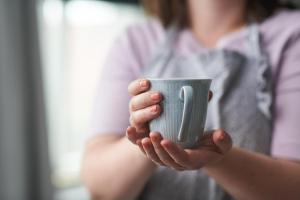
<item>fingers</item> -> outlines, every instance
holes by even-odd
[[[169,166],[177,170],[183,170],[184,168],[174,161],[172,158],[165,150],[160,144],[162,140],[163,139],[159,133],[155,133],[153,132],[149,134],[155,151],[158,157],[162,162],[168,166]]]
[[[215,130],[210,130],[212,131],[207,131],[200,139],[199,137],[198,145],[199,143],[199,147],[197,148],[204,150],[204,149],[210,151],[215,152],[219,154],[223,154],[222,150],[217,146],[213,139],[213,137]]]
[[[145,138],[145,134],[143,133],[139,133],[135,131],[137,130],[133,127],[129,126],[126,131],[127,138],[134,144],[138,145],[139,148],[144,155],[147,155],[142,145],[142,142],[141,141],[144,136]]]
[[[141,93],[146,91],[150,88],[150,84],[149,80],[145,79],[138,79],[134,81],[129,84],[128,89],[129,94],[133,95],[134,96]]]
[[[200,137],[198,142],[200,147],[206,147],[215,146],[215,143],[214,143],[212,138],[213,136],[214,131],[208,131],[201,137]]]
[[[188,157],[186,152],[181,148],[177,145],[168,140],[165,140],[161,141],[161,143],[162,146],[165,150],[175,162],[182,166],[187,167],[188,163]]]
[[[148,137],[143,139],[142,139],[141,143],[145,153],[146,153],[147,157],[157,164],[161,165],[165,165],[159,158],[155,151],[152,143],[150,139]]]
[[[130,112],[131,112],[148,107],[152,105],[158,104],[162,99],[162,95],[158,92],[152,91],[148,91],[150,92],[145,92],[141,94],[137,95],[133,97],[132,98],[129,104],[129,108]]]
[[[162,99],[162,95],[158,92],[153,91],[145,92],[146,91],[150,88],[150,84],[149,80],[143,79],[139,79],[134,81],[128,86],[128,90],[130,94],[134,95],[129,104],[130,118],[130,124],[139,130],[143,127],[147,127],[147,123],[153,119],[157,117],[158,117],[161,112],[160,106],[158,104]]]
[[[224,154],[228,152],[232,147],[232,140],[230,136],[225,131],[220,129],[221,130],[216,130],[213,134],[213,141],[215,144],[220,150],[222,154]]]
[[[153,119],[157,117],[158,117],[161,112],[161,109],[159,105],[154,105],[150,107],[149,107],[139,110],[136,111],[131,113],[130,118],[130,124],[135,127],[145,127],[145,124],[152,120]]]
[[[137,132],[135,127],[129,126],[126,131],[126,135],[129,140],[134,144],[137,144],[136,141],[137,143],[137,140],[142,138],[145,137],[145,133],[141,132]]]
[[[143,154],[147,156],[147,155],[144,149],[142,144],[141,139],[138,139],[136,142],[136,143],[141,151],[142,151]]]

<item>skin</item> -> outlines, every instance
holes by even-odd
[[[140,193],[146,182],[148,180],[156,166],[151,160],[144,156],[135,145],[132,145],[126,137],[115,136],[117,134],[108,134],[110,133],[104,135],[95,137],[89,140],[86,145],[81,172],[81,177],[93,200],[133,200]]]
[[[218,40],[224,36],[230,33],[237,31],[242,28],[246,25],[245,19],[246,19],[245,12],[245,0],[188,0],[189,19],[191,23],[191,29],[195,35],[195,36],[202,44],[208,48],[214,48]]]
[[[123,133],[102,133],[87,142],[82,168],[82,179],[94,199],[119,200],[128,200],[135,199],[141,191],[157,165],[163,165],[180,171],[201,169],[216,180],[224,189],[236,199],[244,200],[253,199],[257,200],[300,199],[300,164],[296,161],[292,161],[285,158],[275,158],[233,147],[230,135],[222,130],[213,130],[198,142],[202,145],[196,149],[183,149],[170,141],[163,139],[159,133],[149,133],[148,122],[160,115],[161,109],[159,105],[163,96],[158,92],[148,91],[150,84],[148,80],[141,79],[133,81],[127,89],[132,96],[129,106],[131,126],[126,129],[126,137],[119,136]],[[214,48],[220,38],[245,26],[245,1],[239,0],[188,0],[191,28],[197,39],[205,46],[209,48]]]
[[[200,147],[195,149],[183,149],[170,141],[162,138],[160,133],[152,132],[149,133],[146,121],[156,117],[149,108],[156,107],[156,112],[159,113],[160,109],[156,99],[151,98],[155,94],[159,94],[159,92],[150,92],[146,91],[143,93],[138,88],[145,82],[149,84],[148,80],[136,80],[130,84],[129,91],[133,96],[130,108],[134,107],[136,109],[131,111],[132,126],[127,128],[127,136],[130,141],[138,146],[143,154],[150,159],[156,164],[166,166],[180,171],[185,170],[192,170],[203,169],[208,175],[212,177],[226,190],[236,199],[246,200],[249,199],[265,200],[300,199],[300,193],[299,189],[300,181],[300,166],[299,162],[281,158],[273,158],[259,153],[251,152],[238,148],[232,147],[232,142],[229,134],[222,130],[217,130],[213,131],[205,137],[199,140]],[[140,98],[141,93],[145,99]],[[135,116],[137,111],[139,116]]]

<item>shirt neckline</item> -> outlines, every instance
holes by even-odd
[[[211,48],[204,47],[204,46],[197,38],[191,29],[188,28],[183,30],[181,34],[182,39],[186,45],[197,51],[202,52],[208,51],[216,49],[222,49],[228,47],[234,41],[238,39],[242,39],[246,37],[249,27],[249,25],[246,25],[236,31],[231,32],[225,35],[219,39],[215,47]]]

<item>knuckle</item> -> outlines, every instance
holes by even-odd
[[[135,119],[136,121],[134,114],[131,114],[129,120],[130,124],[133,126],[137,125],[136,124],[136,122]]]
[[[148,109],[143,109],[141,113],[141,115],[142,115],[144,120],[146,121],[150,121],[153,117],[153,116],[152,112],[150,108],[146,108]]]
[[[129,110],[131,111],[135,111],[135,107],[136,109],[135,105],[134,98],[132,98],[129,103]]]
[[[142,112],[136,111],[137,112],[132,112],[130,116],[130,123],[136,128],[141,128],[145,126],[145,116]]]
[[[151,119],[155,117],[155,115],[154,117],[150,110],[146,109],[140,109],[142,110],[137,110],[133,112],[131,112],[131,122],[135,125],[139,127],[145,127],[145,126]]]
[[[142,96],[140,99],[141,102],[140,102],[144,107],[148,105],[149,103],[148,102],[148,98],[146,96]]]

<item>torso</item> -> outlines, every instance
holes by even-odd
[[[287,11],[283,10],[258,25],[262,36],[262,44],[268,56],[274,77],[278,76],[282,56],[281,55],[290,39],[295,34],[300,34],[300,23],[295,23],[292,27],[289,23],[300,19],[300,11]],[[130,40],[135,50],[136,58],[136,66],[133,67],[137,78],[149,61],[150,57],[156,49],[156,46],[164,40],[166,36],[166,31],[158,21],[153,19],[145,23],[132,26],[128,29],[127,34],[128,40]],[[209,50],[201,46],[201,45],[194,35],[189,29],[186,29],[181,31],[175,47],[177,56],[188,56],[196,52],[204,52]],[[236,51],[245,54],[247,54],[244,44],[246,35],[245,29],[230,34],[220,39],[215,48],[223,48]]]
[[[271,79],[267,72],[272,69],[273,75],[275,82],[278,74],[280,59],[280,55],[294,30],[277,28],[277,23],[300,15],[297,13],[290,14],[290,13],[281,12],[258,26],[261,37],[260,45],[263,52],[256,58],[250,58],[253,56],[247,47],[247,42],[248,28],[239,31],[226,36],[219,40],[216,49],[204,49],[191,32],[187,29],[179,32],[178,37],[173,43],[171,48],[173,53],[168,60],[165,53],[168,49],[162,49],[162,53],[157,56],[158,63],[152,64],[151,60],[156,53],[158,48],[163,41],[167,40],[169,36],[157,21],[150,21],[145,27],[138,28],[144,35],[146,39],[143,41],[141,37],[134,40],[140,44],[135,49],[139,56],[140,67],[136,69],[137,76],[174,77],[213,78],[214,80],[213,89],[216,93],[215,100],[212,101],[211,110],[207,111],[213,115],[208,116],[208,124],[209,128],[224,128],[231,133],[236,145],[250,150],[268,154],[270,150],[270,146],[272,133],[271,122],[271,117],[269,111],[272,99],[272,92],[270,87]],[[225,193],[208,177],[199,171],[179,173],[163,167],[161,167],[154,174],[142,194],[141,199],[152,199],[153,194],[156,199],[172,198],[173,199],[230,199],[230,197]],[[237,106],[239,111],[231,112]],[[174,189],[182,187],[181,192]],[[273,26],[272,33],[269,29]],[[151,41],[151,37],[156,39]]]

